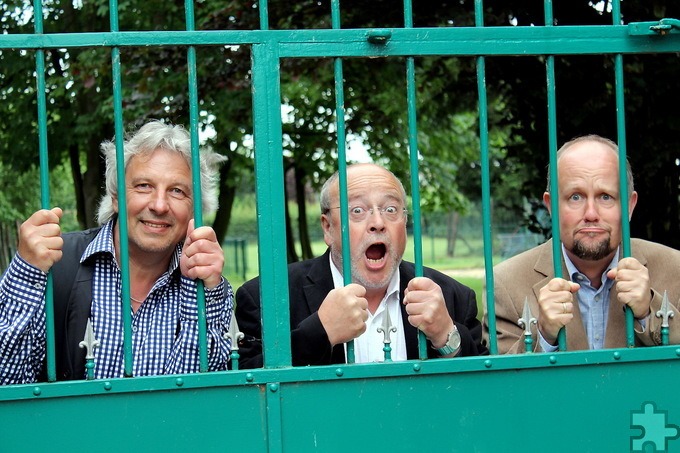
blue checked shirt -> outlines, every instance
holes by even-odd
[[[197,288],[196,282],[181,275],[179,268],[181,249],[179,244],[166,272],[155,282],[146,300],[132,317],[133,376],[188,373],[199,372]],[[0,384],[35,383],[45,359],[45,314],[44,305],[47,276],[40,270],[28,264],[17,254],[0,282]],[[95,379],[122,377],[124,371],[121,290],[121,273],[116,262],[113,241],[113,221],[109,221],[100,231],[84,252],[81,262],[92,256],[95,261],[92,285],[93,298],[90,317],[100,347],[95,349]],[[230,341],[223,338],[233,313],[233,294],[230,284],[223,280],[218,286],[205,292],[208,344],[208,370],[226,370],[231,347]]]

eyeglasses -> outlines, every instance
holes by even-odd
[[[404,208],[400,208],[396,206],[391,206],[370,208],[359,205],[349,207],[349,220],[357,224],[363,222],[377,210],[386,221],[393,222],[400,222],[406,215],[408,211]],[[330,209],[338,209],[341,207],[334,207]]]

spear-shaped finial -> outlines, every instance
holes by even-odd
[[[661,331],[661,335],[662,345],[668,345],[669,327],[669,318],[674,317],[674,312],[671,307],[667,294],[667,291],[664,291],[664,294],[660,308],[656,313],[656,317],[662,318]]]
[[[223,337],[231,341],[231,350],[232,370],[238,370],[238,361],[240,357],[238,352],[239,348],[237,343],[244,338],[244,334],[240,330],[234,315],[232,314],[228,331]]]
[[[86,370],[86,380],[94,380],[94,369],[95,365],[94,360],[94,349],[100,346],[100,342],[95,338],[91,321],[88,317],[84,339],[79,344],[79,348],[86,348],[86,362],[85,366]]]
[[[377,332],[383,333],[384,337],[383,341],[384,345],[383,350],[385,354],[385,361],[391,361],[391,345],[390,332],[396,332],[397,330],[396,326],[392,325],[391,316],[390,318],[389,311],[386,306],[384,313],[383,321],[382,325],[377,328]]]
[[[531,328],[531,324],[537,324],[537,320],[532,315],[529,305],[528,299],[526,296],[525,298],[522,316],[518,321],[518,325],[524,329],[525,343],[525,352],[532,352],[533,350],[532,343],[533,345],[532,333]]]

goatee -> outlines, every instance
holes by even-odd
[[[600,260],[606,257],[614,251],[609,244],[609,237],[595,244],[589,246],[578,240],[575,241],[571,250],[574,255],[583,260],[596,261]]]

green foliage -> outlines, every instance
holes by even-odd
[[[429,212],[470,211],[481,194],[476,59],[432,56],[415,58],[420,189],[423,208]],[[485,82],[489,101],[489,163],[494,209],[526,213],[534,223],[539,221],[533,209],[543,190],[547,160],[547,121],[544,59],[531,57],[487,57]],[[640,200],[633,219],[633,233],[674,245],[680,245],[679,170],[675,143],[680,122],[676,110],[660,115],[657,106],[674,102],[680,62],[675,54],[661,55],[629,55],[625,56],[627,141],[634,170],[640,175],[654,174],[656,178],[637,178]],[[110,48],[72,48],[45,50],[48,143],[51,169],[63,164],[72,169],[80,221],[84,224],[93,218],[102,172],[98,144],[113,137],[113,105]],[[206,144],[230,158],[221,175],[222,208],[215,218],[228,224],[235,193],[254,193],[252,134],[251,56],[249,46],[209,46],[196,48],[200,129],[211,135]],[[343,59],[346,132],[360,141],[374,160],[387,166],[405,181],[409,181],[409,121],[407,117],[405,57]],[[316,190],[338,165],[333,59],[285,59],[281,61],[282,105],[291,112],[284,126],[285,168],[294,170],[302,185]],[[123,111],[126,129],[153,117],[188,124],[187,48],[143,46],[122,48]],[[558,142],[589,132],[617,138],[612,56],[565,56],[556,58]],[[0,55],[0,150],[5,172],[30,173],[37,154],[35,51],[1,50]],[[58,0],[43,5],[45,33],[110,31],[108,1],[77,2]],[[118,4],[120,30],[185,30],[183,2],[120,0]],[[195,3],[195,27],[200,30],[257,29],[261,26],[257,1],[206,0]],[[268,2],[269,29],[330,28],[329,1]],[[343,0],[340,19],[342,28],[403,27],[404,11],[387,0]],[[414,27],[474,26],[474,1],[463,0],[456,2],[414,2]],[[486,26],[532,25],[544,23],[544,6],[539,2],[487,2],[483,17]],[[612,24],[611,13],[599,11],[587,0],[554,3],[554,20],[557,25]],[[621,2],[624,22],[680,17],[677,4],[661,0]],[[30,2],[7,0],[0,11],[1,33],[33,33]],[[26,201],[2,194],[3,215],[11,217],[22,211]],[[30,191],[19,191],[30,200]]]
[[[9,167],[0,162],[0,186],[9,189],[0,191],[0,223],[12,223],[16,221],[24,221],[34,212],[41,208],[41,194],[39,169],[34,166],[22,173],[15,172]],[[70,172],[65,166],[58,166],[50,173],[50,206],[60,206],[64,212],[62,219],[61,226],[64,231],[70,231],[77,228],[73,191]]]

